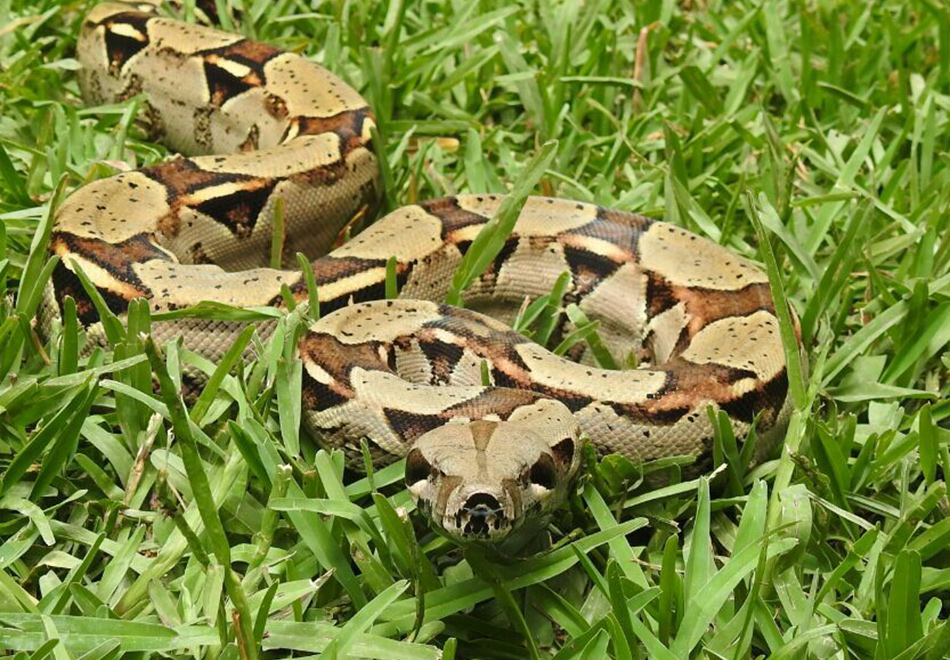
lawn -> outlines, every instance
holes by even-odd
[[[639,466],[613,457],[594,465],[550,530],[550,550],[508,560],[457,548],[430,531],[412,508],[397,465],[363,478],[343,473],[341,460],[299,433],[291,345],[260,341],[258,361],[213,365],[184,350],[167,355],[174,375],[182,362],[216,375],[189,411],[167,405],[153,389],[141,329],[148,328],[148,310],[137,308],[130,331],[118,330],[111,349],[79,358],[80,334],[69,324],[48,343],[30,325],[46,276],[49,216],[63,195],[93,178],[159,161],[170,154],[146,140],[135,122],[138,104],[85,108],[78,94],[74,46],[81,18],[95,2],[0,0],[0,653],[20,659],[207,658],[351,657],[408,660],[446,658],[875,658],[943,658],[950,652],[947,597],[950,592],[950,426],[950,7],[945,0],[585,0],[314,2],[303,0],[218,0],[219,6],[244,5],[224,27],[313,57],[360,89],[378,116],[387,208],[460,192],[510,191],[550,140],[558,142],[534,191],[642,213],[685,226],[771,267],[772,282],[798,312],[804,345],[801,378],[791,378],[795,410],[782,448],[773,460],[751,467],[725,424],[716,436],[717,479],[690,478],[679,460]],[[286,335],[306,319],[296,311],[282,321]]]

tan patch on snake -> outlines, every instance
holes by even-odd
[[[485,388],[477,387],[430,387],[422,388],[411,386],[395,374],[377,370],[364,370],[359,367],[354,367],[349,378],[357,393],[368,400],[372,400],[374,394],[389,392],[397,395],[392,401],[393,407],[411,414],[426,415],[444,415],[460,414],[467,411],[477,397],[483,393]]]
[[[215,265],[184,265],[169,261],[153,261],[131,264],[132,269],[138,278],[154,292],[153,304],[156,309],[168,310],[192,305],[199,301],[211,299],[230,305],[241,307],[270,306],[279,296],[282,283],[289,286],[296,278],[295,273],[268,269],[250,269],[238,272],[228,272]]]
[[[549,236],[580,228],[597,218],[597,206],[565,200],[549,198],[531,197],[526,201],[514,231],[520,236]],[[490,219],[501,203],[501,198],[470,195],[461,195],[457,197],[459,207]]]
[[[517,347],[518,356],[523,360],[529,371],[533,381],[552,390],[576,392],[588,398],[627,404],[641,404],[648,401],[650,393],[660,390],[666,382],[666,373],[656,370],[642,370],[614,371],[585,366],[554,356],[544,348],[535,344],[525,343]]]
[[[712,290],[732,291],[753,284],[768,283],[767,276],[751,263],[708,240],[667,223],[657,222],[650,226],[649,230],[640,236],[638,246],[642,268],[662,276],[671,286],[696,287]]]
[[[439,218],[442,223],[441,235],[443,239],[450,240],[454,242],[458,240],[457,235],[460,231],[473,226],[483,226],[489,218],[477,213],[462,208],[459,204],[457,196],[421,202],[418,206],[430,214]],[[476,200],[486,199],[491,200],[498,199],[493,195],[477,195]]]
[[[444,409],[444,414],[460,415],[468,418],[477,419],[489,414],[501,420],[507,420],[517,411],[538,401],[543,395],[528,390],[499,388],[493,387],[491,388],[477,388],[481,390],[477,394]],[[463,388],[467,390],[473,390],[476,388]]]
[[[149,219],[156,219],[168,213],[167,190],[161,183],[155,181],[140,171],[123,173],[93,182],[81,188],[67,198],[57,212],[55,220],[56,230],[72,234],[78,237],[103,240],[113,244],[122,242],[142,233],[144,228],[150,224]]]
[[[761,381],[769,381],[785,368],[782,345],[776,316],[767,311],[759,311],[747,316],[731,316],[712,322],[696,334],[681,355],[683,359],[698,364],[715,364],[754,372]]]
[[[303,337],[298,346],[301,358],[306,363],[316,364],[337,383],[343,387],[352,395],[352,388],[350,382],[350,373],[355,367],[365,371],[390,369],[387,362],[382,359],[375,345],[367,344],[355,345],[342,341],[330,334],[310,332]]]
[[[439,307],[435,303],[423,301],[411,301],[409,305],[403,300],[397,305],[395,301],[375,301],[367,304],[346,307],[329,316],[322,318],[319,324],[311,327],[338,337],[342,343],[353,345],[369,341],[391,342],[398,337],[411,334],[427,321],[440,318]]]
[[[600,316],[634,334],[642,337],[647,314],[647,277],[636,264],[628,263],[621,266],[612,274],[606,278],[595,283],[591,292],[583,298],[579,304],[580,309],[592,317]]]
[[[377,222],[332,252],[334,256],[378,260],[385,260],[392,256],[401,261],[411,261],[420,259],[443,247],[441,236],[442,222],[435,216],[425,211],[422,207],[413,205],[400,208],[388,215],[384,221]],[[399,240],[410,233],[415,237],[413,241]]]
[[[148,31],[150,39],[155,45],[158,51],[172,56],[185,58],[194,56],[202,52],[223,48],[244,40],[240,35],[231,34],[202,26],[159,17],[150,21],[148,25]]]
[[[284,53],[267,61],[264,67],[264,75],[268,83],[268,88],[284,101],[289,117],[329,117],[348,110],[355,110],[366,106],[365,100],[354,90],[336,76],[318,65],[292,53]]]

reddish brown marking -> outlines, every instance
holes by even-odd
[[[249,67],[261,76],[263,72],[263,66],[270,60],[284,52],[280,49],[265,43],[246,39],[226,46],[200,53],[207,56],[216,55],[224,59],[236,61]]]
[[[647,314],[647,318],[652,318],[674,307],[678,304],[679,300],[676,295],[675,288],[667,282],[665,278],[653,272],[647,271],[647,285],[646,296],[648,305]]]
[[[301,358],[305,362],[308,358],[323,368],[343,390],[348,396],[352,396],[352,386],[350,380],[351,368],[358,367],[367,370],[392,372],[388,364],[380,358],[375,341],[356,344],[344,344],[331,335],[323,333],[309,332],[300,341],[298,346]]]
[[[494,387],[486,389],[474,398],[454,405],[444,410],[440,415],[447,419],[458,416],[480,419],[488,415],[497,415],[502,420],[507,420],[515,410],[523,406],[532,404],[541,399],[548,398],[540,394],[529,390]]]
[[[326,170],[326,174],[316,173],[322,177],[329,176],[333,177],[332,181],[338,180],[346,171],[346,158],[353,151],[360,148],[367,148],[372,150],[372,144],[363,138],[363,125],[366,120],[374,121],[374,116],[370,108],[365,107],[357,109],[344,111],[330,117],[308,117],[302,116],[294,118],[291,122],[297,126],[297,135],[316,135],[332,132],[338,136],[339,140],[340,157],[334,165],[323,167],[320,171]]]
[[[268,93],[265,99],[265,108],[270,115],[277,119],[283,119],[287,117],[288,113],[286,102],[281,98],[275,95]]]
[[[687,328],[691,340],[701,329],[713,322],[729,317],[746,317],[757,311],[775,312],[769,287],[766,283],[750,284],[740,290],[724,291],[684,287],[674,287],[673,291],[676,298],[684,303],[689,320]]]
[[[66,260],[72,255],[79,255],[107,271],[115,279],[115,286],[100,286],[99,291],[109,308],[117,314],[125,311],[129,301],[135,298],[152,296],[150,289],[142,283],[133,269],[134,265],[154,260],[171,261],[170,257],[151,242],[147,234],[140,234],[119,243],[110,243],[100,239],[80,237],[67,232],[53,232],[50,241],[50,251]],[[60,263],[54,272],[53,280],[55,296],[60,306],[67,295],[73,297],[77,305],[77,315],[84,325],[88,325],[100,319],[98,313],[77,277],[64,263]]]
[[[141,288],[145,296],[148,290],[139,281],[137,276],[132,269],[132,265],[155,260],[172,261],[168,254],[157,247],[146,234],[138,234],[122,242],[112,243],[101,239],[81,237],[67,232],[53,232],[50,242],[50,250],[64,258],[77,254],[95,263],[123,282]]]
[[[598,207],[597,212],[597,218],[608,222],[615,225],[621,225],[635,228],[641,231],[647,228],[653,223],[652,219],[645,216],[628,212],[602,207]]]
[[[351,171],[345,161],[341,159],[328,165],[320,166],[307,170],[294,173],[289,176],[288,179],[302,185],[312,187],[322,186],[326,187],[335,184],[345,177]]]
[[[488,219],[478,214],[461,208],[456,198],[452,197],[447,197],[422,202],[418,204],[428,213],[442,220],[442,240],[448,240],[453,233],[466,227],[487,223]],[[495,195],[485,196],[494,199]],[[480,202],[483,197],[478,197]]]
[[[163,185],[167,192],[166,198],[170,208],[168,213],[159,220],[158,229],[164,236],[171,237],[177,236],[180,228],[180,208],[211,204],[212,200],[197,201],[193,196],[202,189],[227,183],[241,183],[246,192],[251,193],[267,190],[272,189],[274,182],[270,179],[230,173],[219,173],[201,169],[190,159],[177,159],[139,170],[145,175]],[[257,217],[247,218],[248,213],[241,212],[233,224],[232,230],[239,230],[249,223],[252,229]],[[222,199],[221,204],[227,204],[228,200]]]
[[[372,268],[385,267],[386,261],[382,259],[366,259],[355,257],[335,257],[327,255],[312,262],[312,267],[317,284],[325,284],[362,273]]]
[[[148,45],[147,22],[155,16],[150,13],[130,11],[111,15],[98,24],[104,27],[104,38],[106,53],[109,60],[109,72],[114,77],[118,77],[125,66],[134,56]],[[127,25],[133,29],[134,35],[118,33],[113,28],[117,25]]]
[[[704,402],[718,403],[721,408],[736,402],[734,383],[746,379],[756,380],[756,391],[765,385],[757,380],[754,372],[716,364],[695,364],[680,358],[675,358],[660,367],[668,374],[664,386],[649,401],[638,404],[627,404],[609,403],[617,413],[642,422],[657,425],[672,425],[685,416],[706,413],[697,409],[697,404]],[[771,392],[768,400],[759,398],[749,404],[751,410],[770,410],[773,405]]]
[[[647,285],[648,317],[652,318],[683,302],[688,321],[686,340],[691,340],[698,332],[711,323],[729,317],[745,317],[757,311],[775,312],[768,283],[750,284],[740,289],[730,290],[720,290],[672,285],[666,279],[654,272],[647,272],[648,280]]]
[[[383,413],[389,425],[397,435],[408,443],[413,442],[422,435],[445,424],[445,420],[436,415],[412,413],[394,408],[383,408]]]
[[[259,136],[260,132],[258,124],[254,124],[249,130],[246,138],[239,146],[239,150],[242,152],[252,151],[257,149],[259,144]]]

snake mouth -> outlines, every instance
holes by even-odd
[[[488,493],[481,492],[471,495],[455,516],[455,528],[463,538],[474,540],[500,539],[510,531],[511,525],[503,507],[496,497]]]

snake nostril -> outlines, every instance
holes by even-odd
[[[484,517],[501,512],[502,507],[497,498],[490,494],[486,493],[475,493],[467,499],[463,507],[469,514]]]
[[[483,492],[473,494],[469,496],[462,508],[467,516],[467,521],[464,527],[464,536],[475,537],[487,538],[492,528],[496,530],[501,529],[501,523],[505,516],[501,503],[495,496]]]

